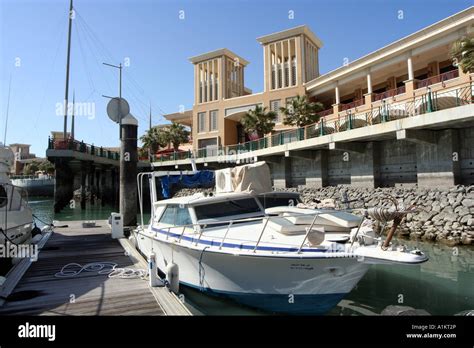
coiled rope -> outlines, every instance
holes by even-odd
[[[83,272],[96,272],[99,274],[107,274],[109,278],[132,279],[139,279],[146,280],[148,276],[148,270],[141,269],[123,268],[117,268],[118,264],[111,262],[93,262],[84,265],[84,266],[78,263],[69,263],[62,267],[61,271],[60,271],[55,274],[55,277],[60,278],[71,278],[77,276]]]

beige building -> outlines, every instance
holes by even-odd
[[[435,94],[470,81],[470,75],[462,72],[450,58],[451,44],[473,30],[474,11],[472,7],[427,27],[354,61],[348,62],[339,68],[321,75],[319,71],[319,50],[323,45],[320,39],[305,25],[257,38],[262,47],[264,66],[263,76],[264,90],[256,94],[245,87],[245,69],[249,62],[228,49],[220,49],[189,58],[194,67],[194,104],[192,110],[166,115],[168,120],[191,126],[193,149],[203,151],[207,157],[218,148],[226,150],[232,145],[246,143],[251,139],[243,131],[240,121],[247,111],[260,104],[278,113],[275,130],[268,138],[270,142],[285,142],[288,127],[283,125],[279,108],[297,95],[306,95],[313,101],[322,102],[325,110],[321,112],[322,119],[314,128],[320,126],[321,132],[330,133],[385,121],[381,110],[389,105],[396,105],[426,94],[427,90]],[[426,104],[413,105],[414,110],[400,110],[400,113],[416,112],[416,108],[426,108]],[[448,98],[444,101],[449,104],[455,101]],[[196,151],[196,157],[201,157],[200,151]]]

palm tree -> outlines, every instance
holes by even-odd
[[[474,71],[474,35],[470,34],[455,42],[454,43],[451,48],[451,57],[456,64],[454,65],[460,65],[464,73],[469,73]]]
[[[180,144],[189,142],[189,131],[181,124],[173,122],[170,126],[166,128],[166,131],[168,143],[172,144],[175,151],[179,151],[179,146]]]
[[[267,107],[263,107],[257,104],[254,109],[249,111],[244,115],[240,121],[244,129],[247,134],[256,133],[260,139],[272,131],[275,125],[274,119],[276,118],[276,113],[272,111],[267,112]]]
[[[166,134],[162,128],[157,127],[153,127],[147,131],[140,139],[143,145],[143,148],[149,150],[151,154],[156,153],[160,147],[164,147],[168,144],[168,140]]]
[[[296,126],[299,128],[318,122],[321,117],[317,113],[323,110],[323,106],[321,103],[309,102],[306,95],[300,96],[298,95],[288,103],[286,107],[281,107],[280,110],[284,116],[284,120],[283,122],[285,125]]]

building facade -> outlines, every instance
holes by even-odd
[[[257,38],[262,47],[264,65],[263,78],[264,91],[253,94],[245,85],[245,68],[249,62],[227,49],[221,49],[190,58],[194,68],[194,104],[192,110],[164,116],[171,121],[177,121],[192,127],[193,152],[192,157],[203,158],[206,163],[232,150],[243,148],[254,152],[252,157],[283,154],[288,156],[289,143],[300,142],[301,149],[342,150],[349,147],[334,143],[333,137],[344,131],[364,129],[372,134],[374,130],[366,127],[432,112],[458,107],[472,102],[472,74],[466,73],[450,58],[450,51],[453,43],[473,31],[474,19],[474,8],[471,7],[412,34],[325,74],[319,73],[319,50],[323,45],[320,39],[305,25]],[[322,119],[316,124],[297,131],[283,125],[279,108],[297,95],[307,95],[309,99],[323,104]],[[253,109],[257,105],[264,106],[278,114],[274,131],[268,135],[263,143],[244,133],[240,121],[247,111]],[[371,141],[368,152],[384,153],[396,147],[383,142],[402,139],[401,133],[361,138],[346,132],[343,143]],[[421,163],[416,164],[416,154],[408,154],[415,147],[402,145],[398,157],[413,157],[406,166],[414,166],[401,181],[418,182]],[[393,179],[382,179],[382,166],[391,161],[377,156],[377,175],[372,173],[372,185],[378,186],[377,181],[387,182]],[[347,183],[347,179],[324,179],[324,175],[320,173],[317,185]],[[468,143],[466,150],[461,143],[459,152],[464,152],[467,161],[474,156]],[[308,141],[315,137],[325,138],[324,146]],[[428,125],[416,129],[443,129],[452,127],[445,123],[445,128]],[[351,169],[337,168],[333,172],[342,172],[342,177],[353,174],[343,174]],[[471,123],[453,127],[471,129]],[[314,156],[329,157],[325,161],[331,162],[331,154]],[[453,144],[442,147],[454,148]]]

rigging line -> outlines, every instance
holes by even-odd
[[[105,58],[115,62],[114,58],[110,52],[102,42],[94,31],[86,21],[82,15],[76,10],[77,16],[85,30],[90,37],[91,41],[94,42],[98,49],[98,52],[102,51],[101,55]],[[152,99],[146,94],[145,94],[144,90],[128,71],[124,70],[124,75],[126,75],[139,91],[148,101]],[[153,104],[155,106],[164,114],[166,113],[159,105]],[[137,98],[141,102],[148,107],[149,103],[144,103],[141,99]]]
[[[6,112],[5,125],[4,134],[3,145],[6,146],[6,140],[8,123],[9,109],[11,92],[11,88],[12,74],[10,73],[9,85],[8,92],[7,107]]]
[[[96,53],[99,51],[93,47],[95,46],[97,47],[95,42],[89,37],[87,36],[89,35],[81,23],[79,26],[79,20],[77,25],[81,28],[80,29],[84,31],[85,35],[84,37],[85,45],[89,50],[91,53],[98,68],[99,74],[107,86],[110,94],[110,92],[114,90],[113,89],[110,84],[108,80],[104,75],[104,70],[102,69],[102,65],[100,62],[100,57],[99,59]]]
[[[89,85],[93,91],[94,89],[95,91],[95,86],[90,75],[89,69],[88,68],[84,50],[82,43],[81,36],[80,38],[78,26],[75,22],[74,24],[74,27],[76,32],[77,38],[77,40],[79,44],[80,52],[86,74],[88,81]]]
[[[98,37],[98,36],[94,31],[87,23],[80,13],[78,13],[78,17],[84,27],[87,31],[92,40],[95,40],[98,47],[102,52],[103,57],[110,60],[115,61],[114,57]],[[148,100],[152,100],[145,92],[145,91],[132,75],[131,73],[124,69],[124,73],[129,79],[135,86],[139,93]],[[154,105],[163,112],[164,112],[158,105]],[[148,103],[144,103],[144,104],[148,106]]]
[[[41,116],[43,109],[44,104],[46,97],[46,92],[52,90],[46,86],[48,86],[52,76],[54,75],[54,70],[61,45],[64,40],[65,36],[66,26],[62,25],[62,30],[56,30],[61,34],[58,38],[56,50],[53,59],[51,67],[48,75],[43,85],[43,93],[38,112],[36,114],[35,120],[33,124],[34,125],[31,131],[36,131],[36,128],[39,116]],[[58,24],[62,24],[62,20]]]

